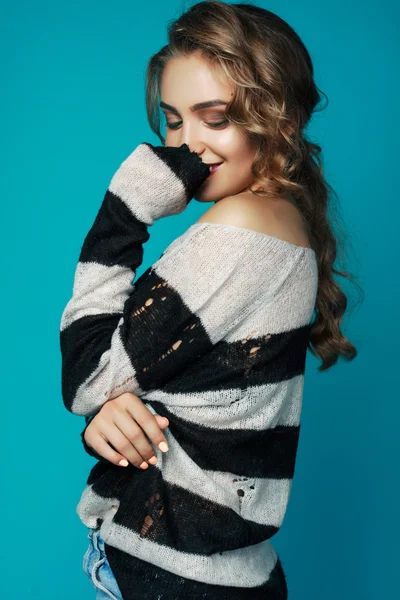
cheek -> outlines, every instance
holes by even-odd
[[[255,144],[251,144],[245,136],[239,134],[232,127],[232,130],[226,130],[219,140],[219,154],[224,157],[228,164],[236,167],[240,165],[242,169],[250,169],[256,152],[256,148]]]

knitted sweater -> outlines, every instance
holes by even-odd
[[[287,598],[286,576],[271,540],[281,526],[291,490],[298,444],[306,354],[318,283],[318,266],[314,251],[250,229],[218,223],[197,222],[175,240],[133,284],[133,278],[143,259],[143,244],[150,238],[148,229],[157,218],[182,212],[198,187],[209,176],[209,167],[185,144],[178,148],[153,146],[144,142],[121,164],[112,179],[93,224],[84,241],[75,274],[72,296],[61,317],[62,393],[65,406],[71,412],[85,417],[85,427],[107,401],[127,391],[139,396],[151,412],[169,418],[169,425],[163,432],[170,448],[165,454],[153,445],[159,463],[143,471],[132,465],[119,467],[102,458],[82,440],[88,453],[99,459],[91,470],[76,510],[86,527],[99,528],[108,560],[125,600]]]

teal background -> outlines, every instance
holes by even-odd
[[[0,2],[1,118],[1,243],[3,339],[3,437],[2,492],[1,597],[10,600],[94,599],[95,592],[80,565],[89,540],[75,510],[94,460],[85,453],[79,437],[85,422],[65,409],[61,398],[59,332],[61,314],[72,293],[73,277],[82,242],[92,224],[114,171],[142,140],[158,144],[147,123],[144,100],[144,73],[149,57],[166,43],[166,24],[190,4],[186,2],[81,1]],[[399,6],[388,0],[320,3],[316,0],[256,2],[287,20],[301,36],[314,60],[316,83],[329,97],[329,108],[315,115],[308,132],[323,147],[327,179],[337,192],[351,246],[347,266],[363,288],[366,296],[359,310],[347,315],[342,329],[360,353],[353,363],[341,362],[325,374],[316,372],[320,362],[308,354],[300,440],[292,492],[283,526],[272,540],[287,574],[290,600],[373,600],[397,596],[399,461],[399,397],[397,380],[399,355],[398,200],[398,121],[393,109],[398,105]],[[162,250],[200,216],[206,208],[193,200],[183,214],[154,223],[138,277],[160,254]],[[355,288],[339,277],[339,284],[356,299]]]

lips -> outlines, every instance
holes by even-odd
[[[208,167],[209,165],[211,169],[210,174],[214,173],[218,168],[219,166],[223,164],[222,162],[220,163],[209,164]]]

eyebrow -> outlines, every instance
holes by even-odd
[[[229,103],[220,99],[215,99],[207,101],[197,103],[189,107],[191,112],[196,112],[202,110],[206,108],[224,105],[226,105]],[[172,112],[177,115],[180,115],[176,108],[162,101],[160,103],[160,107],[168,110]]]

